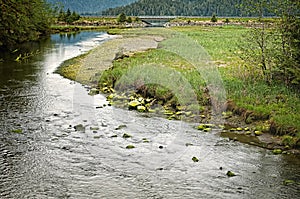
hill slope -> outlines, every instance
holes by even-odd
[[[101,14],[106,15],[117,15],[123,12],[127,15],[137,16],[148,15],[157,15],[180,16],[211,16],[215,14],[219,16],[240,16],[241,12],[237,5],[239,5],[243,0],[140,0],[129,5],[119,7],[106,10]]]
[[[78,13],[83,14],[97,14],[95,13],[101,14],[102,11],[111,8],[115,8],[115,7],[127,5],[136,1],[138,0],[46,0],[46,2],[56,5],[62,5],[66,9],[70,8],[69,9]]]

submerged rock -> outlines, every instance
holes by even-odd
[[[124,133],[122,137],[126,139],[127,138],[133,137],[132,136],[126,133]]]
[[[85,131],[85,127],[81,124],[77,124],[79,125],[74,126],[74,129],[77,131]]]
[[[23,132],[22,129],[14,129],[10,131],[13,133],[21,134]]]
[[[199,159],[198,158],[194,156],[192,159],[194,162],[199,162]]]
[[[133,145],[129,145],[125,147],[127,148],[125,149],[132,149],[136,147]]]
[[[233,177],[237,175],[231,171],[227,171],[226,175],[229,177]]]
[[[284,186],[285,185],[294,184],[295,182],[296,181],[292,180],[287,179],[283,181]]]
[[[123,125],[119,125],[116,129],[115,127],[115,130],[119,130],[123,128],[126,128],[128,126],[124,124],[121,124]]]

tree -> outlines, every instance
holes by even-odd
[[[40,36],[49,34],[50,29],[50,25],[52,21],[53,17],[52,12],[49,6],[42,0],[17,0],[19,1],[11,0],[0,0],[0,47],[5,48],[11,48],[15,45],[26,41],[35,40],[39,38]]]
[[[246,6],[246,10],[254,16],[257,16],[259,23],[254,26],[249,33],[246,38],[248,41],[245,49],[244,50],[244,57],[246,61],[252,61],[252,65],[258,66],[262,71],[265,78],[268,82],[275,80],[283,81],[286,85],[291,86],[300,90],[300,11],[300,2],[296,0],[287,0],[283,1],[275,0],[272,1],[268,0],[250,0]],[[266,13],[274,13],[280,18],[275,20],[271,23],[264,20]]]
[[[277,15],[280,16],[280,21],[278,24],[277,29],[279,33],[280,37],[280,51],[279,55],[276,60],[277,66],[276,77],[284,77],[283,81],[287,84],[300,89],[300,2],[296,0],[287,0],[285,1],[279,1],[277,5],[276,4],[277,10]]]
[[[73,11],[71,15],[71,18],[72,22],[76,21],[80,19],[80,15],[78,14],[74,11]]]
[[[66,21],[66,15],[64,11],[62,10],[64,9],[60,9],[59,13],[57,19],[58,17],[58,21]]]
[[[125,13],[122,12],[121,15],[120,13],[117,19],[118,22],[120,23],[124,23],[126,21],[126,17]]]
[[[70,9],[67,9],[67,12],[64,12],[63,9],[60,9],[58,16],[57,15],[57,20],[60,21],[65,22],[69,24],[73,23],[73,22],[78,20],[80,19],[80,15],[74,11],[71,13]]]
[[[132,18],[129,16],[126,21],[129,23],[132,23]]]

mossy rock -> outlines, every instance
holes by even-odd
[[[189,146],[193,146],[193,144],[191,143],[187,143],[184,145],[188,147]]]
[[[199,124],[197,127],[198,130],[202,130],[207,132],[212,130],[213,127],[214,129],[215,125],[213,124]]]
[[[77,124],[79,125],[74,126],[74,129],[77,131],[85,131],[85,127],[81,124]]]
[[[164,115],[170,115],[168,116],[175,114],[173,112],[169,110],[165,110],[164,113]]]
[[[275,149],[271,152],[273,152],[273,154],[277,155],[282,153],[282,150],[280,149]]]
[[[178,115],[182,115],[184,113],[182,111],[178,111],[174,114]]]
[[[90,130],[95,131],[99,130],[99,127],[90,127]]]
[[[132,136],[126,133],[124,133],[122,137],[126,139],[129,138],[133,137]]]
[[[115,129],[115,130],[119,130],[127,127],[127,125],[123,124],[121,125],[120,125],[116,128]]]
[[[231,171],[227,171],[226,175],[229,177],[233,177],[237,175]]]
[[[197,129],[200,130],[204,130],[205,128],[206,127],[202,124],[201,124],[197,126]]]
[[[245,127],[244,130],[245,131],[249,131],[251,129],[249,127]]]
[[[128,145],[127,144],[126,149],[134,149],[136,147],[133,145]]]
[[[143,143],[149,143],[150,141],[146,138],[144,138],[142,139]]]
[[[146,107],[141,105],[137,106],[137,111],[141,112],[145,112],[146,111]]]
[[[258,130],[254,131],[255,136],[259,136],[263,134],[261,131],[256,131]]]
[[[235,129],[238,131],[243,131],[243,128],[239,127]]]
[[[93,88],[89,91],[89,95],[95,95],[100,93],[99,89],[95,88]]]
[[[23,132],[22,129],[14,129],[10,131],[13,133],[21,134]]]
[[[208,128],[214,128],[215,126],[215,124],[205,124],[205,127]]]
[[[190,117],[192,114],[192,112],[190,111],[186,112],[184,112],[184,114],[185,116]]]
[[[283,184],[286,185],[295,184],[295,182],[296,181],[287,179],[283,181]]]
[[[111,94],[107,96],[107,100],[112,100],[116,95],[115,94]]]
[[[193,162],[199,162],[199,159],[198,158],[194,156],[193,159],[192,157]]]
[[[206,128],[202,131],[207,132],[211,132],[212,130],[212,128]]]
[[[136,108],[142,104],[139,102],[140,101],[135,100],[132,101],[128,103],[128,108],[131,109],[138,109]]]

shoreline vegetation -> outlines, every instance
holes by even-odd
[[[299,94],[283,84],[276,82],[270,84],[265,81],[261,72],[254,67],[245,64],[241,57],[241,47],[244,35],[254,26],[259,25],[261,22],[250,18],[222,20],[212,23],[209,18],[195,20],[191,19],[176,19],[168,23],[168,28],[144,28],[145,24],[139,22],[134,25],[123,24],[119,26],[116,19],[93,18],[89,19],[85,18],[81,22],[80,28],[73,30],[64,25],[53,30],[64,32],[91,29],[107,30],[110,35],[117,35],[115,39],[109,40],[85,54],[64,62],[56,71],[63,76],[91,87],[90,94],[106,93],[109,105],[115,106],[163,116],[169,119],[176,119],[199,123],[195,128],[202,132],[208,132],[214,129],[219,129],[221,135],[230,139],[266,148],[272,149],[274,154],[283,153],[299,153],[300,141],[300,102]],[[174,32],[184,35],[198,43],[210,56],[211,60],[217,68],[221,76],[226,93],[226,108],[221,115],[221,120],[225,120],[225,124],[221,125],[217,122],[207,123],[218,119],[211,109],[211,99],[208,88],[200,74],[188,61],[164,48],[172,38]],[[164,79],[167,74],[175,71],[192,86],[197,99],[197,104],[192,104],[174,93],[174,88],[151,83],[147,84],[146,77],[148,75]],[[156,67],[153,74],[145,68],[141,67],[150,63],[150,67],[163,65],[163,67]],[[278,19],[266,18],[269,24]],[[131,74],[129,78],[124,78],[127,74]],[[140,77],[143,73],[147,75]],[[74,23],[73,27],[78,27]]]

